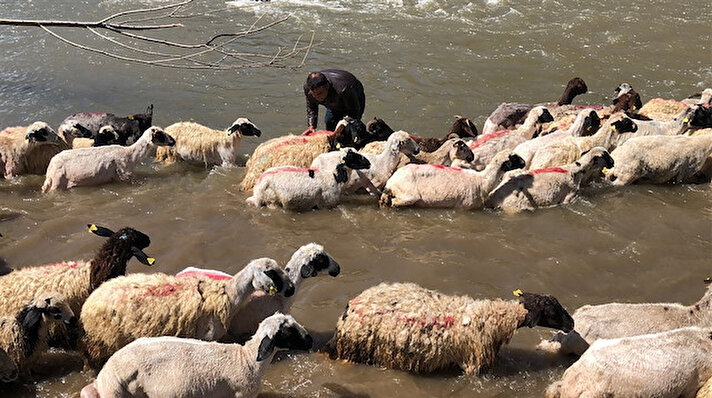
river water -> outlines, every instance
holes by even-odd
[[[55,127],[68,115],[79,111],[137,113],[154,103],[154,123],[163,126],[188,118],[222,130],[238,117],[247,116],[264,132],[262,138],[246,137],[241,148],[246,155],[266,139],[305,129],[305,115],[302,85],[308,71],[324,68],[347,68],[363,81],[368,99],[364,118],[381,117],[393,127],[426,136],[442,136],[457,113],[469,117],[480,127],[489,113],[502,101],[538,102],[557,99],[567,80],[578,75],[588,82],[589,93],[576,99],[577,103],[607,104],[617,84],[629,81],[646,101],[654,97],[682,98],[712,85],[710,20],[695,1],[654,1],[622,4],[611,0],[534,1],[334,0],[273,0],[269,2],[198,2],[197,10],[226,9],[215,16],[181,21],[188,26],[170,35],[171,40],[198,41],[218,31],[244,30],[261,14],[265,22],[292,15],[285,23],[244,42],[246,50],[273,51],[315,31],[315,45],[302,68],[264,68],[235,71],[187,71],[130,64],[71,48],[36,28],[0,27],[0,126],[9,126],[45,120]],[[328,336],[349,298],[382,281],[410,281],[451,294],[468,294],[478,298],[509,298],[515,289],[555,295],[570,312],[587,303],[654,301],[693,302],[703,294],[712,256],[712,189],[710,185],[607,187],[593,186],[571,205],[512,216],[487,211],[401,210],[381,209],[369,198],[353,198],[337,209],[300,214],[247,207],[238,186],[245,172],[242,167],[205,170],[179,165],[165,168],[144,162],[131,184],[114,184],[51,195],[40,194],[41,175],[0,182],[0,256],[14,267],[91,257],[102,241],[84,230],[88,222],[112,227],[132,226],[150,235],[153,244],[145,251],[158,259],[152,270],[132,261],[127,272],[175,272],[192,264],[235,273],[251,259],[266,256],[285,262],[296,248],[311,241],[322,244],[342,266],[341,276],[306,281],[291,312],[296,319],[317,335]],[[476,377],[453,374],[422,376],[329,360],[320,354],[281,354],[265,374],[263,396],[348,397],[537,397],[572,361],[537,353],[533,346],[552,332],[542,328],[521,330],[500,354],[495,367]],[[0,0],[0,17],[87,20],[98,19],[124,9],[165,4],[158,1]],[[73,397],[94,375],[83,371],[77,357],[54,352],[37,382],[0,387],[3,397]],[[74,31],[68,35],[80,41],[85,33]]]

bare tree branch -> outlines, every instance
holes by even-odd
[[[289,16],[268,23],[258,25],[265,15],[258,17],[251,26],[245,30],[231,33],[227,32],[218,32],[205,41],[199,41],[192,43],[183,43],[143,34],[132,33],[140,30],[148,32],[183,27],[183,24],[176,23],[160,24],[156,21],[177,18],[187,19],[200,16],[205,16],[225,9],[192,14],[186,9],[196,0],[186,0],[175,3],[149,8],[128,10],[115,13],[98,21],[75,21],[8,19],[0,18],[0,25],[39,27],[48,34],[72,47],[118,60],[140,64],[170,68],[228,70],[253,67],[285,67],[284,62],[304,52],[301,63],[292,67],[302,67],[314,43],[314,32],[308,45],[300,47],[301,35],[295,42],[293,47],[287,51],[279,45],[276,51],[262,52],[235,51],[234,46],[238,44],[238,40],[248,36],[260,34],[288,20]],[[51,28],[75,28],[87,30],[93,36],[106,44],[98,48],[67,37],[56,30]],[[188,11],[182,15],[177,14],[181,11]],[[130,20],[125,16],[137,17]]]

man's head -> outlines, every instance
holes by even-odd
[[[330,86],[329,82],[324,74],[320,72],[313,72],[309,74],[306,83],[307,87],[311,96],[319,102],[320,102],[326,99]]]

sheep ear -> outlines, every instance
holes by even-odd
[[[132,253],[136,258],[137,260],[146,265],[151,266],[155,263],[155,259],[151,257],[149,257],[140,249],[132,246],[131,249]]]
[[[258,350],[257,361],[261,361],[269,357],[275,348],[275,342],[268,336],[263,338],[259,346]]]
[[[95,224],[87,224],[87,225],[89,232],[93,233],[96,235],[104,237],[110,237],[115,233],[109,229],[104,227],[98,226]]]

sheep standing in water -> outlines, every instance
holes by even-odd
[[[450,296],[409,283],[381,284],[366,290],[349,302],[345,311],[338,322],[335,336],[327,347],[333,357],[369,364],[419,373],[427,373],[458,366],[468,374],[478,374],[483,367],[492,365],[501,346],[508,343],[518,328],[541,326],[571,331],[575,322],[554,297],[530,293],[519,293],[521,300],[476,300],[467,296]]]
[[[45,174],[52,157],[70,147],[55,132],[50,126],[43,122],[36,122],[28,126],[8,127],[0,132],[0,165],[4,166],[0,171],[6,180],[24,174]]]
[[[179,160],[202,164],[208,167],[219,165],[226,167],[235,164],[238,156],[238,150],[243,136],[260,136],[261,132],[248,118],[238,118],[226,131],[215,130],[193,122],[181,122],[172,124],[165,129],[166,133],[175,139],[175,145],[158,147],[156,151],[156,161],[171,164]]]
[[[131,343],[114,354],[99,373],[96,380],[82,389],[81,398],[135,397],[232,398],[256,398],[261,386],[262,375],[270,364],[277,349],[311,350],[313,340],[303,327],[290,316],[277,313],[261,322],[255,335],[243,345],[208,342],[198,340],[172,337],[141,338]]]
[[[83,131],[89,131],[89,137],[95,141],[88,144],[83,142],[85,140],[76,140],[75,143],[82,142],[78,147],[95,146],[117,144],[125,146],[133,144],[141,135],[142,133],[152,125],[153,107],[151,103],[143,114],[132,114],[125,117],[120,117],[110,113],[95,113],[87,112],[77,113],[69,116],[60,124],[59,131],[66,129],[77,128]],[[108,141],[97,141],[96,137],[103,126],[110,126],[116,133],[115,139]]]
[[[42,188],[43,192],[58,190],[63,190],[77,186],[98,185],[115,181],[127,181],[131,176],[136,166],[148,153],[153,146],[171,146],[175,144],[175,140],[158,127],[148,128],[135,143],[127,147],[116,145],[73,149],[65,151],[52,158],[47,169],[46,177]]]

